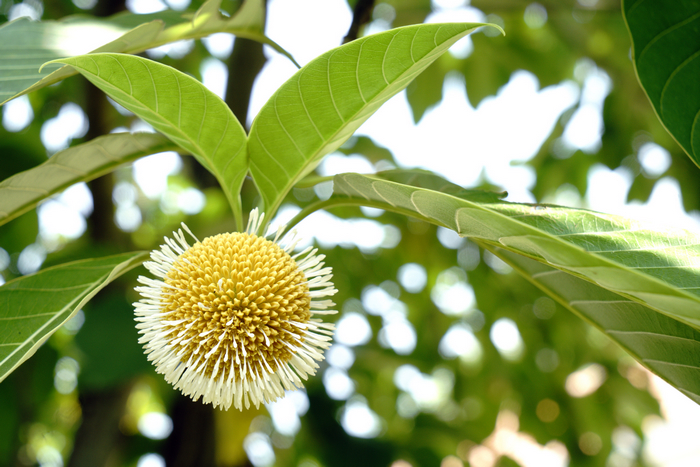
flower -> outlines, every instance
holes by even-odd
[[[284,248],[279,241],[283,226],[272,241],[256,235],[264,218],[254,209],[245,232],[225,233],[206,238],[200,242],[183,222],[182,227],[196,242],[190,247],[181,229],[173,233],[174,239],[167,238],[159,250],[154,250],[145,266],[157,279],[139,276],[141,300],[134,304],[137,324],[145,352],[166,380],[194,400],[202,396],[204,402],[227,409],[232,405],[239,409],[284,397],[284,391],[301,388],[308,375],[314,375],[324,349],[329,348],[334,326],[314,316],[337,313],[331,300],[322,298],[337,293],[331,281],[332,269],[323,265],[324,256],[311,247],[291,256],[298,241],[294,232]]]

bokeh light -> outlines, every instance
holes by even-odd
[[[42,126],[41,131],[41,140],[49,153],[53,153],[66,148],[69,146],[73,138],[81,138],[88,132],[89,124],[87,117],[80,106],[74,103],[66,103],[60,109],[56,117],[46,120]]]
[[[5,129],[10,132],[18,132],[24,129],[32,122],[34,115],[28,96],[24,95],[17,98],[3,105],[2,112],[2,123]]]
[[[466,275],[463,270],[456,268],[450,268],[440,273],[437,278],[436,282],[431,291],[431,299],[441,312],[449,316],[468,316],[476,304],[476,301],[473,289],[466,281]]]
[[[138,431],[144,436],[151,439],[158,440],[164,439],[168,437],[172,431],[173,425],[171,418],[167,414],[159,412],[147,412],[140,417],[138,421]]]
[[[160,455],[156,453],[147,453],[140,457],[137,463],[137,467],[165,467],[166,465],[164,458]]]
[[[492,324],[490,331],[490,337],[491,341],[503,358],[514,361],[518,360],[522,357],[525,347],[521,335],[515,322],[508,318],[500,318]]]
[[[333,367],[328,367],[323,374],[323,383],[327,393],[330,398],[336,400],[346,400],[351,397],[355,390],[355,384],[344,369]]]
[[[334,341],[350,346],[355,346],[367,343],[372,338],[372,331],[368,321],[362,314],[355,312],[345,312],[336,325],[336,330],[334,336]]]
[[[405,290],[411,293],[419,293],[424,289],[427,283],[427,273],[425,269],[422,265],[415,263],[406,263],[399,268],[398,273],[398,280],[399,282]]]
[[[346,403],[341,414],[341,424],[344,430],[351,436],[362,438],[375,438],[382,432],[383,420],[373,411],[369,407],[364,399],[360,397],[355,397]]]
[[[481,360],[483,352],[482,347],[479,341],[473,333],[471,327],[463,323],[458,323],[451,326],[444,335],[440,341],[438,349],[443,358],[451,359],[458,357],[464,362],[472,364],[477,363]]]
[[[593,363],[584,366],[569,375],[566,380],[565,387],[567,392],[573,397],[580,398],[585,397],[595,392],[605,381],[607,377],[607,372],[603,366],[597,363]]]
[[[276,401],[265,404],[273,423],[275,430],[282,435],[293,437],[298,433],[301,428],[301,417],[309,410],[309,401],[305,392],[301,390],[296,391],[287,391],[284,397]]]
[[[251,463],[256,467],[265,467],[273,465],[275,461],[275,454],[268,435],[258,432],[254,432],[246,436],[243,445],[245,451]]]
[[[212,57],[208,57],[201,62],[200,71],[202,78],[202,83],[212,92],[223,99],[225,99],[228,75],[228,68],[221,60]]]
[[[203,43],[211,55],[221,60],[224,60],[228,58],[232,52],[235,41],[235,36],[228,33],[216,33],[201,39]]]

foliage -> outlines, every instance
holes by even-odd
[[[690,3],[680,5],[672,4],[665,5],[657,4],[649,6],[640,1],[630,1],[625,4],[624,14],[630,29],[634,50],[634,62],[640,80],[660,119],[675,138],[697,165],[700,165],[698,145],[700,144],[700,128],[697,117],[700,106],[695,92],[698,65],[697,48],[693,40],[696,35],[698,5]]]
[[[0,237],[9,251],[19,251],[37,229],[33,207],[71,185],[108,174],[123,177],[120,167],[141,157],[173,149],[191,156],[214,176],[212,180],[187,158],[192,179],[183,183],[207,188],[214,203],[187,223],[205,233],[244,228],[244,207],[258,205],[271,220],[286,201],[302,207],[289,228],[319,209],[330,209],[343,219],[356,218],[358,205],[382,210],[379,218],[401,236],[401,247],[361,253],[337,247],[327,250],[344,315],[368,314],[372,328],[381,327],[379,342],[358,346],[352,376],[360,405],[367,403],[385,422],[381,443],[347,437],[331,414],[350,410],[324,395],[320,377],[306,387],[312,407],[291,451],[277,450],[282,464],[296,465],[304,459],[329,465],[387,465],[401,457],[419,465],[436,465],[448,454],[468,459],[469,449],[489,437],[499,413],[518,412],[521,430],[532,433],[540,444],[556,438],[566,445],[574,465],[599,465],[612,449],[611,432],[621,424],[639,433],[643,416],[655,410],[634,363],[601,335],[601,331],[640,363],[700,404],[700,302],[698,233],[570,207],[505,202],[500,193],[457,186],[431,172],[403,169],[381,171],[373,175],[345,173],[332,177],[332,197],[317,197],[329,179],[312,175],[325,156],[337,150],[386,161],[387,151],[368,140],[352,138],[353,132],[391,97],[406,88],[416,121],[439,99],[443,78],[450,69],[465,75],[470,98],[476,103],[497,91],[516,68],[532,68],[546,85],[567,78],[581,51],[576,41],[588,35],[592,43],[581,47],[605,64],[615,79],[630,80],[631,72],[623,70],[625,46],[613,53],[610,36],[625,30],[619,14],[574,35],[564,34],[569,25],[554,16],[544,29],[528,28],[505,15],[506,38],[475,34],[473,56],[461,61],[444,53],[459,39],[485,26],[496,32],[499,24],[468,23],[412,24],[363,37],[328,52],[306,64],[273,95],[253,121],[249,131],[224,101],[189,74],[187,61],[171,66],[131,54],[169,42],[226,32],[283,49],[263,35],[264,2],[248,0],[230,20],[219,15],[221,0],[210,0],[186,15],[169,11],[148,16],[121,14],[105,19],[78,17],[36,23],[21,17],[0,27],[0,58],[14,40],[46,58],[9,58],[0,65],[0,96],[7,101],[25,93],[48,103],[81,94],[68,79],[57,92],[45,87],[79,72],[108,96],[161,133],[115,133],[77,144],[38,164],[43,149],[21,148],[22,137],[32,138],[33,126],[23,135],[2,134],[2,151],[13,156],[0,187]],[[80,390],[118,393],[117,411],[124,410],[126,397],[145,386],[171,408],[178,426],[183,403],[155,377],[135,363],[110,373],[89,358],[109,358],[111,347],[133,346],[133,342],[104,342],[87,333],[105,332],[114,316],[98,318],[87,302],[104,287],[120,287],[121,294],[101,294],[93,300],[122,317],[131,312],[122,297],[135,298],[116,278],[145,259],[144,252],[123,253],[133,247],[154,249],[158,237],[174,230],[182,218],[154,206],[144,210],[152,219],[130,237],[115,231],[111,219],[92,225],[91,237],[56,249],[49,261],[58,264],[33,274],[18,277],[0,286],[0,320],[7,321],[0,333],[0,381],[0,400],[9,400],[23,375],[44,373],[62,353],[85,361]],[[697,165],[695,146],[698,85],[690,74],[696,61],[687,35],[697,20],[686,5],[628,2],[623,6],[632,39],[638,77],[664,125]],[[622,89],[628,94],[612,104],[600,160],[612,167],[624,165],[632,136],[642,128],[662,142],[669,141],[637,87]],[[430,287],[471,283],[479,306],[450,316],[437,310],[431,292],[403,290],[392,280],[406,263],[423,264]],[[549,143],[531,163],[538,170],[537,197],[567,182],[585,191],[585,180],[572,178],[592,164],[580,151],[564,161],[550,156]],[[488,343],[487,330],[503,317],[516,322],[529,351],[510,360]],[[590,362],[598,362],[608,379],[602,389],[587,398],[573,398],[562,390],[566,377]],[[38,37],[59,37],[82,25],[112,31],[110,42],[83,44],[80,54],[46,46]],[[472,360],[435,353],[450,329],[464,329],[475,338],[482,356]],[[441,395],[440,404],[432,405],[396,382],[398,369],[413,364]],[[409,320],[418,330],[414,354],[406,356],[387,340],[390,319]],[[255,431],[256,414],[216,413],[218,435],[241,425],[232,437]],[[8,430],[39,417],[24,396],[17,411],[0,406],[8,415]],[[394,2],[395,26],[423,21],[430,2],[410,10]],[[87,323],[76,339],[58,329],[85,306]],[[458,254],[435,241],[435,225],[469,239],[456,242]],[[219,465],[234,465],[243,459],[239,441],[234,448],[216,448]],[[673,171],[692,194],[696,174],[683,168],[688,159],[676,158]],[[14,436],[0,436],[0,459],[11,459],[21,440]],[[66,417],[60,430],[76,436],[75,453],[90,435],[76,431],[76,420]],[[592,431],[603,443],[593,455],[581,447],[581,436]],[[176,451],[156,444],[120,454],[130,463],[146,450]],[[544,417],[538,408],[545,399],[567,416]],[[373,292],[387,309],[372,309],[357,299]],[[630,121],[619,116],[631,104],[644,109]],[[30,398],[45,401],[50,390],[44,381]],[[635,190],[641,198],[654,184],[640,178]],[[81,392],[84,428],[88,426],[88,398]],[[76,401],[67,396],[60,407],[76,407]],[[276,431],[278,447],[292,444]],[[557,310],[568,309],[593,327]],[[134,421],[126,419],[126,431],[136,432]],[[510,274],[499,258],[526,279]],[[38,347],[49,338],[52,350]],[[560,123],[549,140],[563,132]],[[574,8],[574,16],[592,12]],[[686,203],[696,208],[697,197]]]
[[[36,274],[17,278],[4,285],[0,291],[2,299],[2,317],[13,324],[3,327],[3,342],[0,365],[0,380],[4,378],[35,352],[45,340],[87,303],[99,290],[125,272],[141,263],[147,256],[143,253],[136,252],[96,259],[91,259],[69,263],[46,269]]]
[[[121,13],[107,19],[87,18],[78,16],[65,18],[61,21],[34,22],[23,16],[4,25],[0,30],[0,46],[2,46],[5,78],[0,96],[4,99],[3,103],[26,93],[31,92],[71,76],[75,72],[65,67],[49,66],[45,68],[40,67],[53,58],[61,58],[87,51],[94,53],[103,52],[137,53],[155,47],[180,40],[205,37],[214,33],[225,32],[260,41],[291,57],[287,52],[263,34],[262,29],[264,22],[264,1],[249,1],[231,19],[222,18],[219,12],[220,0],[206,3],[196,14],[183,16],[173,11],[149,16]],[[24,54],[15,53],[19,48]],[[39,73],[30,73],[40,68]]]

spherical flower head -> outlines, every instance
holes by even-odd
[[[201,396],[204,402],[227,409],[232,405],[239,409],[284,397],[284,391],[303,387],[302,380],[315,373],[324,349],[329,347],[334,325],[320,321],[315,315],[335,314],[333,301],[322,298],[335,294],[330,267],[324,267],[324,256],[311,247],[292,256],[296,243],[294,234],[284,248],[278,241],[283,227],[272,240],[256,236],[264,217],[253,210],[246,232],[225,233],[199,240],[183,225],[196,242],[190,246],[181,229],[173,233],[174,239],[165,238],[165,244],[151,253],[151,261],[143,263],[156,279],[141,276],[137,279],[143,286],[135,288],[144,298],[134,304],[137,324],[145,352],[165,379],[196,401]]]

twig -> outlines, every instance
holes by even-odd
[[[354,7],[352,24],[343,40],[343,44],[350,42],[357,39],[359,31],[362,26],[370,21],[371,15],[375,1],[373,0],[358,0]]]

